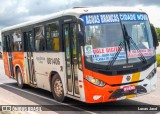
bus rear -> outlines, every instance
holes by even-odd
[[[107,102],[112,101],[116,101],[122,99],[126,99],[142,95],[148,93],[152,92],[156,88],[157,76],[156,67],[157,67],[155,55],[156,55],[154,43],[155,42],[153,39],[149,21],[147,14],[140,12],[112,12],[108,13],[98,13],[84,14],[80,16],[83,26],[81,31],[85,31],[80,36],[84,38],[84,45],[82,59],[83,61],[84,87],[86,99],[86,102],[91,103]]]

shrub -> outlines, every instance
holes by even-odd
[[[157,65],[160,66],[160,54],[157,54],[156,58],[157,60]]]

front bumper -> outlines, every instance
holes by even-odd
[[[112,99],[124,97],[129,95],[138,94],[142,94],[147,93],[147,92],[146,88],[140,85],[135,87],[137,88],[135,90],[127,91],[129,92],[124,92],[124,90],[123,89],[119,89],[114,92],[109,98],[110,99]]]
[[[155,90],[156,88],[157,76],[157,72],[154,77],[151,80],[145,79],[143,81],[136,83],[130,84],[119,86],[114,86],[106,85],[103,87],[99,87],[92,84],[86,80],[84,80],[85,90],[86,102],[89,103],[96,103],[107,102],[116,101],[118,100],[131,98],[146,94],[151,92]],[[127,92],[127,93],[123,91],[123,87],[125,86],[135,86],[136,88],[137,89]]]

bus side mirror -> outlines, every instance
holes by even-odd
[[[158,47],[159,45],[157,35],[155,29],[155,28],[151,23],[151,30],[153,39],[153,43],[156,50],[157,45]]]

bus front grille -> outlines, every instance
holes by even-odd
[[[114,92],[110,97],[109,99],[113,99],[123,97],[129,95],[136,94],[140,94],[147,93],[147,91],[143,86],[139,85],[138,87],[137,85],[135,90],[127,91],[129,92],[124,92],[124,90],[123,89],[119,89]]]

